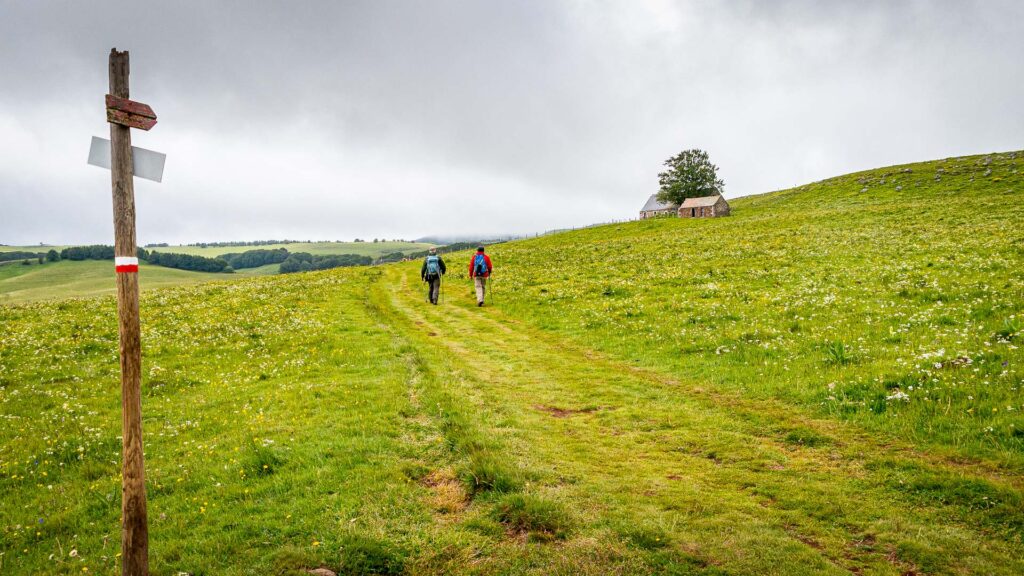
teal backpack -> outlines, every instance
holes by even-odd
[[[426,272],[427,276],[438,276],[440,272],[439,257],[435,255],[429,255],[426,259]]]

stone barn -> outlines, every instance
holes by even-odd
[[[703,197],[687,198],[678,209],[678,216],[681,218],[694,218],[728,216],[730,212],[729,206],[723,196],[718,195]]]
[[[640,211],[640,218],[645,219],[657,216],[670,215],[677,213],[678,206],[676,205],[660,203],[657,199],[657,195],[655,194],[650,196],[646,203]]]

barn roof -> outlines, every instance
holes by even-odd
[[[662,203],[657,200],[657,194],[652,194],[643,207],[640,211],[651,211],[660,210],[671,209],[676,206],[671,204]]]
[[[722,197],[719,195],[714,195],[712,196],[687,198],[679,208],[682,208],[711,207]]]

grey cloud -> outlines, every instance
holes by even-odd
[[[1024,6],[1016,2],[544,2],[64,3],[1,3],[0,12],[0,243],[107,241],[109,234],[109,176],[83,163],[89,136],[105,134],[101,101],[106,88],[106,54],[112,46],[132,50],[132,96],[155,106],[161,122],[151,133],[134,133],[135,145],[168,152],[167,178],[162,185],[138,184],[140,238],[144,241],[195,241],[282,236],[312,238],[530,231],[631,217],[654,187],[661,160],[685,147],[705,147],[720,166],[729,196],[767,191],[862,168],[957,154],[1019,148],[1024,116],[1017,113],[1024,91],[1018,57],[1024,47]]]

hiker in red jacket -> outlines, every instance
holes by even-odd
[[[485,295],[486,280],[490,276],[493,269],[490,258],[484,252],[484,246],[479,246],[476,253],[471,259],[469,266],[469,276],[474,279],[475,288],[478,306],[483,306]]]

